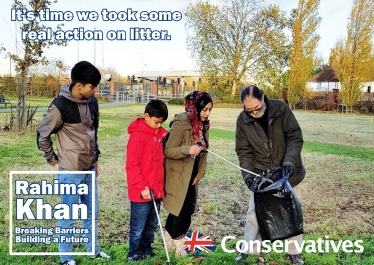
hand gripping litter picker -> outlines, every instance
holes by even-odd
[[[150,194],[155,210],[159,225],[162,237],[165,250],[167,258],[167,264],[170,265],[170,260],[168,251],[165,239],[164,234],[162,227],[162,226],[158,212],[157,206],[156,203],[154,196],[154,195],[151,189],[149,189]]]
[[[268,181],[268,182],[273,183],[273,180],[270,179],[262,176],[259,174],[252,172],[241,167],[236,165],[230,161],[222,157],[206,148],[202,147],[203,146],[198,145],[202,150],[208,152],[217,157],[228,163],[237,168],[243,171],[255,176],[255,178],[261,178],[261,183],[260,181],[259,186],[260,188],[262,184]]]

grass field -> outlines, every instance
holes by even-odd
[[[53,97],[34,97],[28,96],[26,99],[26,106],[30,106],[32,108],[38,107],[39,108],[44,107],[48,107],[53,99]],[[13,111],[15,111],[15,107],[17,102],[17,98],[14,96],[6,96],[6,99],[9,100],[12,105]],[[98,95],[99,102],[108,102],[105,99],[99,96]]]
[[[363,253],[346,253],[341,250],[335,253],[331,248],[329,252],[303,253],[303,258],[306,264],[321,265],[368,265],[374,264],[374,139],[374,124],[372,116],[362,116],[295,111],[295,114],[302,129],[305,142],[302,155],[307,172],[307,176],[302,184],[302,199],[304,218],[305,240],[331,239],[337,242],[341,240],[362,240]],[[129,105],[102,109],[99,133],[99,141],[102,154],[100,161],[102,173],[99,178],[100,192],[100,205],[99,234],[102,249],[113,257],[110,262],[92,261],[87,257],[81,256],[74,257],[78,264],[126,264],[129,223],[129,203],[127,199],[126,176],[123,167],[128,136],[127,127],[130,121],[143,113],[144,105]],[[171,253],[172,264],[235,264],[235,254],[224,253],[220,246],[222,238],[229,235],[237,237],[227,244],[232,249],[238,240],[242,238],[249,193],[243,182],[239,170],[209,154],[207,172],[199,187],[198,212],[194,215],[191,230],[198,230],[209,235],[218,246],[216,251],[210,255],[208,260],[195,260],[191,258],[176,259]],[[0,264],[35,264],[54,265],[59,263],[58,256],[9,256],[9,171],[20,170],[52,170],[44,161],[43,154],[36,148],[35,133],[32,128],[29,132],[21,134],[0,132],[0,153]],[[241,110],[228,108],[214,108],[211,115],[210,150],[237,164],[238,162],[234,149],[234,135],[236,118]],[[155,246],[157,257],[138,264],[166,264],[166,259],[161,236],[157,232]],[[271,253],[263,255],[266,265],[285,265],[290,264],[285,253]],[[48,252],[57,251],[57,246],[52,244],[48,246],[31,245],[23,246],[14,245],[14,251],[41,251]],[[165,124],[166,128],[172,116],[183,110],[183,106],[169,106],[169,118]],[[257,257],[253,256],[240,264],[258,264]],[[39,111],[36,115],[36,122],[41,119],[43,113]],[[75,251],[84,250],[83,245],[77,245]],[[161,217],[164,223],[166,212],[162,210]],[[5,118],[6,114],[0,113],[0,120]]]

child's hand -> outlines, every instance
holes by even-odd
[[[100,165],[99,167],[98,162],[96,162],[95,165],[96,176],[97,178],[100,174],[101,172]]]
[[[142,199],[151,199],[150,192],[148,188],[147,188],[141,192],[141,195]]]

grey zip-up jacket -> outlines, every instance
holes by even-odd
[[[37,131],[37,144],[39,149],[44,152],[44,156],[49,164],[53,165],[58,163],[60,168],[72,171],[82,171],[92,169],[100,154],[97,141],[97,134],[99,119],[98,103],[94,95],[87,99],[79,99],[72,95],[67,86],[61,89],[59,97],[53,100],[53,101],[44,115],[42,120],[39,125]],[[52,133],[56,135],[57,155],[54,151],[51,137]]]

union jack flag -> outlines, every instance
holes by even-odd
[[[187,233],[184,239],[185,248],[186,252],[196,252],[203,251],[208,253],[215,250],[217,248],[216,247],[212,242],[209,236],[203,234],[198,231],[193,231],[195,232],[191,232]]]

